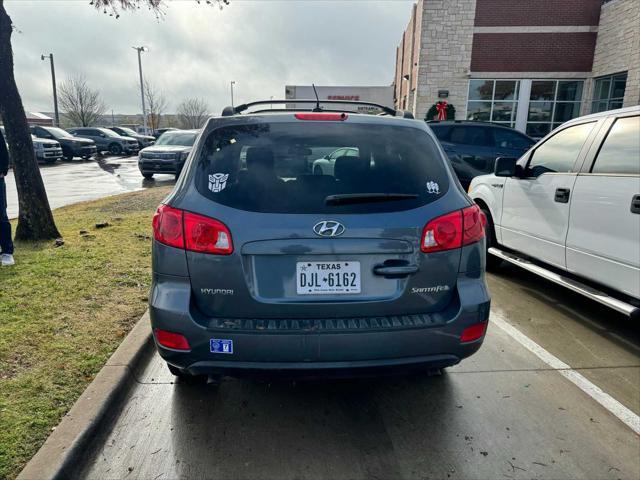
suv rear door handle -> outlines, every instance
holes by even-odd
[[[567,203],[569,202],[570,194],[570,189],[568,188],[557,188],[555,192],[555,199],[554,197],[555,202],[562,203]]]
[[[636,194],[632,199],[630,211],[635,214],[640,214],[640,194]]]
[[[417,265],[397,265],[393,266],[381,264],[373,267],[373,274],[383,276],[386,278],[400,278],[405,277],[418,272],[419,269]]]

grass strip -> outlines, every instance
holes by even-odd
[[[170,192],[170,186],[135,192],[61,208],[54,212],[57,225],[64,238],[64,244],[58,247],[52,242],[16,243],[16,266],[0,268],[0,478],[14,478],[42,444],[147,308],[151,266],[151,218],[158,204]]]

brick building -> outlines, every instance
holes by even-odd
[[[500,122],[537,137],[543,136],[560,123],[580,115],[640,103],[640,0],[419,0],[412,9],[409,23],[397,48],[394,84],[394,100],[396,107],[412,111],[417,118],[424,118],[430,107],[441,98],[456,107],[456,118]]]

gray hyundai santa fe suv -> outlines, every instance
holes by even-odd
[[[239,114],[265,101],[225,109],[222,116],[209,120],[196,141],[178,183],[154,215],[153,272],[150,313],[156,347],[174,375],[186,379],[202,378],[216,381],[220,376],[254,374],[306,376],[358,375],[412,369],[434,371],[455,364],[478,350],[484,338],[489,315],[490,298],[485,282],[484,216],[461,188],[439,144],[426,124],[385,107],[386,117],[328,110],[298,111],[276,110]],[[332,174],[313,174],[313,160],[341,148],[353,149],[359,154],[336,158]]]

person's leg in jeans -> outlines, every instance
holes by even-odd
[[[5,178],[1,176],[0,181],[0,250],[2,254],[6,254],[13,255],[14,249],[12,238],[11,225],[8,218],[7,211],[7,199]]]

